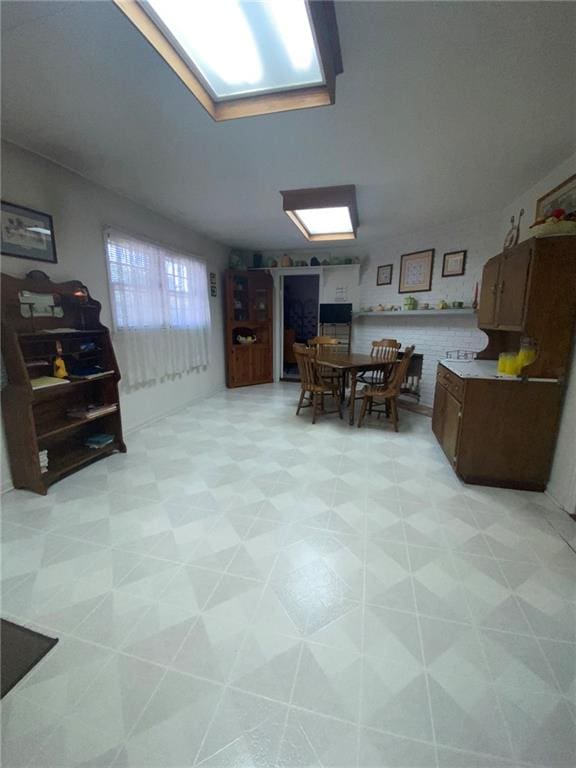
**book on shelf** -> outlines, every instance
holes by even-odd
[[[114,435],[106,433],[98,433],[90,436],[84,441],[84,445],[93,449],[97,449],[102,448],[114,442],[115,438]]]
[[[71,384],[67,379],[62,379],[50,376],[40,376],[42,377],[32,378],[29,380],[33,390],[37,390],[54,386],[65,384]]]
[[[101,405],[92,404],[85,406],[81,406],[69,409],[67,412],[68,417],[74,419],[93,419],[104,415],[110,413],[116,412],[118,409],[118,404],[105,404]]]
[[[100,365],[83,365],[77,363],[70,367],[69,378],[72,380],[91,380],[114,373],[114,370],[104,370]]]

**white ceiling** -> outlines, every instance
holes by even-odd
[[[573,151],[576,138],[576,3],[467,2],[441,3],[336,2],[345,72],[338,77],[336,106],[215,124],[171,71],[111,2],[2,2],[3,137],[38,152],[228,245],[256,249],[310,247],[282,211],[279,189],[356,183],[360,221],[359,247],[396,234],[502,207]]]

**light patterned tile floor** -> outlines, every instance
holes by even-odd
[[[402,411],[399,435],[375,420],[359,431],[328,415],[312,426],[307,411],[295,418],[295,386],[277,385],[221,393],[129,436],[129,453],[104,460],[54,486],[46,498],[15,491],[3,497],[2,554],[3,616],[61,638],[53,650],[1,703],[4,768],[253,767],[502,768],[515,766],[572,767],[576,757],[576,555],[567,542],[574,542],[575,526],[542,495],[468,486],[458,482],[433,438],[429,419]]]

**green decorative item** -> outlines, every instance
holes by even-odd
[[[414,310],[416,309],[418,304],[416,299],[412,296],[407,296],[409,297],[404,298],[403,304],[404,308],[404,310]]]
[[[231,251],[229,259],[229,265],[231,269],[236,270],[243,270],[246,268],[245,263],[245,259],[243,254],[237,251]]]

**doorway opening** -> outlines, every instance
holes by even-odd
[[[305,343],[316,336],[318,332],[320,276],[316,275],[289,275],[284,277],[283,284],[283,353],[281,379],[286,381],[299,381],[297,364],[293,351],[293,343]]]

